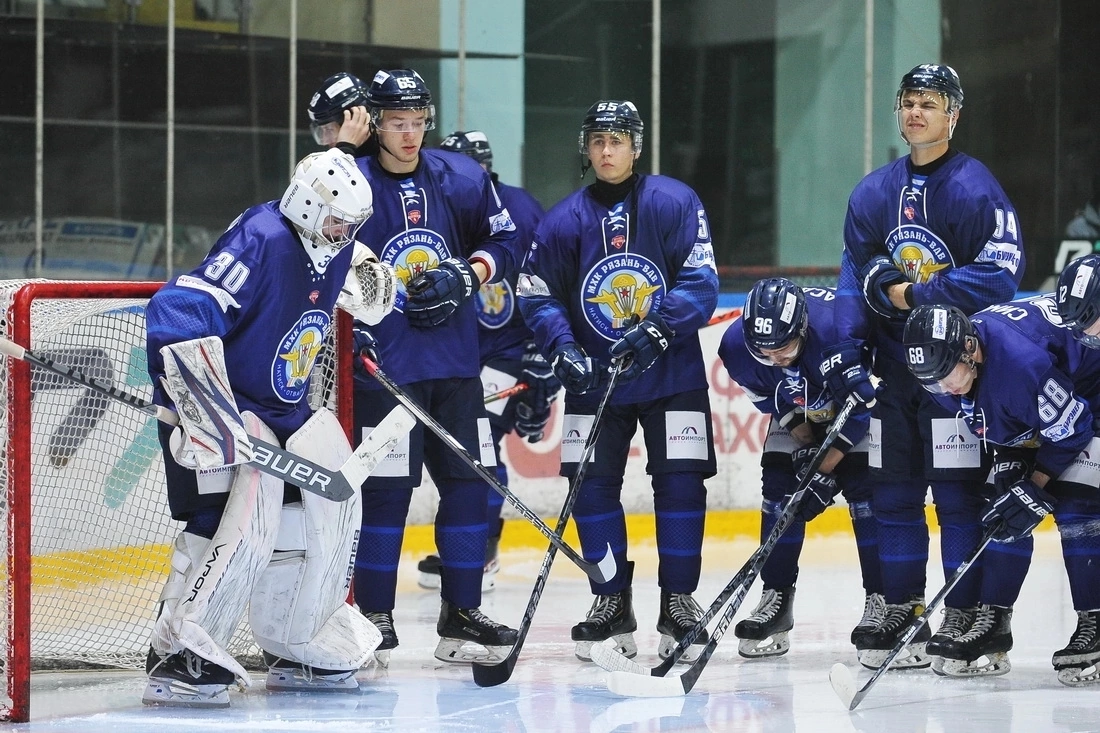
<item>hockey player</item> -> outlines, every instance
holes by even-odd
[[[327,78],[313,95],[307,108],[312,136],[317,144],[326,148],[335,147],[353,157],[377,153],[376,144],[370,144],[370,120],[366,107],[366,89],[359,78],[347,72],[340,72]]]
[[[356,160],[374,190],[375,214],[358,235],[381,259],[395,267],[402,285],[394,312],[361,338],[361,346],[377,337],[376,355],[395,380],[471,453],[492,466],[491,438],[479,375],[476,293],[483,284],[496,282],[515,267],[515,226],[495,194],[489,175],[470,157],[422,147],[425,133],[434,127],[435,111],[430,91],[421,76],[411,69],[378,71],[367,89],[367,102],[380,153]],[[386,473],[378,472],[365,482],[362,536],[355,568],[355,599],[361,610],[384,633],[377,657],[383,665],[399,641],[393,622],[398,564],[413,489],[421,482],[422,466],[426,465],[440,495],[434,534],[441,561],[441,611],[436,629],[441,637],[434,656],[447,663],[486,660],[501,655],[516,639],[516,631],[492,621],[479,610],[487,534],[487,484],[432,434],[419,425],[411,434],[408,448]],[[355,412],[357,431],[369,431],[397,402],[372,378],[356,373]],[[462,650],[467,641],[486,647],[489,655]]]
[[[1071,685],[1100,681],[1096,623],[1100,610],[1100,511],[1100,473],[1090,455],[1100,444],[1095,428],[1100,395],[1100,353],[1083,347],[1060,322],[1057,307],[1049,295],[988,307],[968,319],[958,308],[926,305],[914,309],[903,332],[908,366],[917,379],[947,408],[956,412],[974,434],[997,446],[994,481],[999,491],[984,512],[982,523],[998,527],[991,548],[1007,542],[1009,548],[1030,540],[1031,532],[1048,513],[1053,513],[1060,533],[1072,599],[1080,623],[1069,645],[1054,654],[1053,663],[1061,682]],[[975,621],[966,633],[943,645],[944,674],[964,676],[1005,674],[1011,668],[1006,653],[1012,648],[1011,609],[1023,581],[1023,574],[991,573],[988,565],[982,576],[981,601]]]
[[[332,323],[333,305],[349,302],[341,287],[358,290],[352,237],[372,211],[371,188],[348,155],[332,150],[310,155],[299,164],[282,199],[251,207],[233,222],[198,268],[169,282],[152,297],[147,308],[148,362],[156,403],[176,409],[181,427],[161,429],[169,505],[173,518],[186,524],[175,542],[170,576],[164,587],[147,662],[148,681],[143,703],[219,707],[229,705],[227,687],[236,680],[247,686],[250,677],[226,649],[247,605],[255,638],[270,666],[267,689],[356,690],[355,671],[369,658],[381,635],[346,602],[360,512],[359,494],[338,503],[289,486],[248,464],[253,435],[328,467],[339,468],[351,450],[336,417],[325,409],[312,413],[306,399],[312,369]],[[360,296],[355,313],[369,322],[379,320],[391,307],[397,279],[390,267],[364,259],[360,267],[379,286],[368,303]]]
[[[824,288],[803,288],[784,278],[770,278],[757,282],[748,293],[742,315],[724,332],[718,354],[730,377],[739,384],[756,408],[771,418],[762,456],[761,539],[771,534],[787,500],[796,490],[839,407],[817,369],[823,349],[836,342],[833,310],[835,291]],[[878,554],[877,533],[867,475],[867,434],[869,412],[853,413],[810,480],[795,521],[782,536],[762,569],[763,593],[757,609],[734,627],[742,657],[780,656],[789,650],[788,633],[794,626],[793,606],[799,558],[804,540],[806,523],[825,511],[839,491],[844,494],[852,520],[865,590],[864,615],[852,632],[853,641],[880,623],[884,606]]]
[[[579,139],[583,175],[589,166],[595,168],[596,182],[575,192],[553,207],[539,225],[523,266],[518,289],[521,312],[566,390],[563,435],[587,435],[606,385],[610,360],[619,355],[629,359],[606,411],[591,463],[576,500],[574,515],[585,558],[600,558],[609,542],[620,570],[607,584],[590,584],[595,598],[586,618],[571,629],[578,658],[589,660],[591,644],[613,638],[620,652],[633,657],[637,650],[632,633],[637,628],[632,603],[632,564],[627,564],[627,538],[621,494],[631,438],[641,424],[645,438],[654,495],[661,595],[657,629],[662,634],[659,653],[666,657],[702,614],[692,595],[699,580],[706,500],[704,480],[716,472],[707,381],[698,334],[717,306],[718,283],[706,213],[696,194],[683,183],[663,176],[636,174],[634,167],[642,149],[643,122],[633,103],[611,99],[591,105],[582,122]],[[562,476],[575,475],[584,437],[562,445]],[[701,648],[695,645],[681,659],[691,662]]]
[[[837,344],[827,351],[821,367],[837,400],[851,394],[872,407],[870,461],[886,607],[883,624],[855,642],[863,665],[879,667],[912,618],[923,609],[929,536],[923,505],[930,483],[939,524],[944,575],[949,577],[980,541],[980,489],[989,470],[989,459],[974,438],[960,448],[945,438],[956,434],[954,416],[932,402],[906,368],[901,339],[905,316],[914,305],[933,303],[957,305],[967,313],[1013,298],[1025,267],[1017,214],[999,184],[982,164],[948,145],[962,108],[963,93],[957,73],[947,65],[923,64],[905,73],[898,88],[895,109],[899,131],[911,152],[864,177],[851,194],[844,226],[844,242],[836,305]],[[973,618],[980,574],[975,567],[947,597],[944,621],[928,651],[929,631],[926,625],[891,668],[928,667],[940,644],[966,630]],[[874,370],[885,386],[877,396],[863,362],[863,350],[874,331],[876,352]]]
[[[539,352],[516,304],[514,276],[483,285],[477,295],[479,347],[482,384],[487,395],[522,384],[528,388],[517,396],[494,401],[487,406],[496,460],[497,477],[503,485],[508,485],[508,471],[501,459],[500,444],[505,434],[513,432],[534,444],[541,440],[560,386],[547,361]],[[503,184],[492,170],[492,150],[484,131],[454,131],[439,144],[441,149],[470,156],[490,175],[497,193],[517,228],[517,242],[529,243],[544,212],[538,201],[522,188]],[[493,590],[495,574],[499,571],[499,545],[503,523],[501,516],[503,497],[490,489],[487,519],[489,530],[482,587],[483,591]],[[438,555],[430,555],[418,564],[418,582],[421,587],[430,589],[439,588],[441,563]]]

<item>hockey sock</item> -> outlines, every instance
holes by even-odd
[[[653,478],[656,540],[659,559],[658,582],[661,588],[672,593],[691,593],[697,588],[701,569],[701,556],[706,510],[706,490],[701,473],[683,473],[656,474]]]
[[[590,581],[592,593],[596,595],[608,595],[619,592],[629,586],[629,580],[625,574],[627,563],[627,541],[624,511],[620,499],[623,481],[622,477],[600,476],[585,479],[579,490],[573,514],[581,543],[582,555],[587,561],[598,562],[605,555],[606,549],[610,543],[619,570],[615,578],[606,583],[600,584]]]
[[[883,580],[883,591],[887,604],[898,604],[907,602],[915,595],[923,596],[926,583],[926,567],[928,560],[929,531],[923,517],[916,521],[905,522],[878,520],[878,533],[880,564]]]
[[[1030,565],[1034,546],[1034,536],[1029,536],[1011,543],[990,542],[983,554],[984,558],[981,571],[981,590],[979,599],[980,603],[1012,608],[1017,600]]]
[[[978,520],[984,503],[978,486],[972,483],[956,481],[938,481],[931,486],[940,532],[941,555],[944,579],[950,578],[961,564],[971,557],[980,541],[982,530]],[[945,599],[945,605],[955,608],[969,608],[977,605],[983,572],[982,567],[984,554],[978,558]]]
[[[479,608],[481,602],[481,583],[484,570],[487,529],[486,519],[487,505],[486,484],[478,480],[443,479],[437,482],[441,499],[435,522],[435,539],[441,560],[441,596],[459,609]]]
[[[804,541],[806,523],[796,519],[778,540],[761,571],[764,589],[783,589],[794,585],[798,574],[798,562]],[[764,499],[761,508],[761,543],[770,534],[782,512],[782,503]]]
[[[1073,605],[1075,610],[1090,610],[1100,608],[1100,516],[1094,511],[1082,514],[1059,511],[1055,512],[1061,538],[1063,559],[1067,572]],[[1061,503],[1068,504],[1071,500],[1065,500]]]
[[[407,515],[412,495],[412,488],[369,491],[363,493],[363,512],[364,520],[356,554],[354,577],[354,594],[357,605],[364,611],[388,611],[394,609],[397,578],[397,572]]]
[[[883,593],[883,582],[879,555],[878,524],[874,516],[871,501],[858,501],[849,504],[849,513],[852,521],[861,571],[863,586],[866,593]]]

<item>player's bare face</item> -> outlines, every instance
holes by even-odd
[[[904,92],[897,111],[899,128],[908,143],[915,147],[945,143],[949,140],[954,114],[947,112],[948,98],[943,94],[927,90],[908,90]]]
[[[976,377],[976,371],[972,365],[961,362],[943,379],[939,380],[938,384],[943,393],[954,395],[964,395],[970,392]]]
[[[788,344],[781,348],[775,349],[760,349],[760,353],[778,367],[790,367],[798,358],[802,348],[802,337],[794,339]]]
[[[635,158],[632,140],[629,134],[617,132],[589,132],[587,143],[587,151],[588,157],[598,179],[606,183],[615,184],[625,181],[632,174]]]
[[[379,159],[385,169],[392,172],[401,173],[412,172],[417,165],[427,126],[427,111],[423,109],[417,110],[384,110],[377,126],[380,148]]]
[[[330,215],[325,218],[321,228],[321,234],[327,241],[333,244],[345,244],[349,239],[354,226],[353,222]]]

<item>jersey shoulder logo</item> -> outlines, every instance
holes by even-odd
[[[402,232],[389,240],[382,249],[380,258],[381,262],[391,265],[397,274],[398,282],[397,294],[395,300],[394,309],[402,312],[406,299],[406,288],[409,282],[452,255],[443,236],[432,230],[421,228],[413,228]]]
[[[311,310],[304,313],[280,340],[276,355],[271,364],[271,382],[274,393],[283,401],[289,403],[297,403],[303,397],[318,354],[323,346],[330,324],[330,314],[320,310]]]
[[[507,281],[502,281],[495,283],[484,283],[476,294],[477,315],[479,323],[482,327],[489,329],[498,329],[508,323],[514,312],[516,304],[514,292]]]
[[[631,253],[617,253],[604,258],[596,263],[582,280],[580,294],[582,308],[588,322],[593,329],[609,340],[617,340],[625,329],[628,320],[636,315],[640,318],[659,308],[667,288],[664,274],[657,265],[647,258]]]

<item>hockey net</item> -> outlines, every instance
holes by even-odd
[[[4,683],[0,719],[28,721],[31,669],[101,666],[143,668],[160,589],[168,573],[171,544],[181,527],[169,514],[155,418],[52,373],[13,359],[0,358],[0,378],[5,390],[0,429],[3,528],[8,554],[0,622],[6,643],[0,670]],[[0,326],[4,337],[90,376],[148,399],[152,392],[145,356],[145,303],[161,283],[0,281]],[[310,397],[313,407],[325,404],[348,423],[350,415],[350,351],[333,349],[333,334],[316,367]],[[231,644],[231,652],[252,668],[260,659],[245,620]],[[350,331],[350,320],[342,314],[334,333]],[[338,369],[332,357],[348,352]]]

